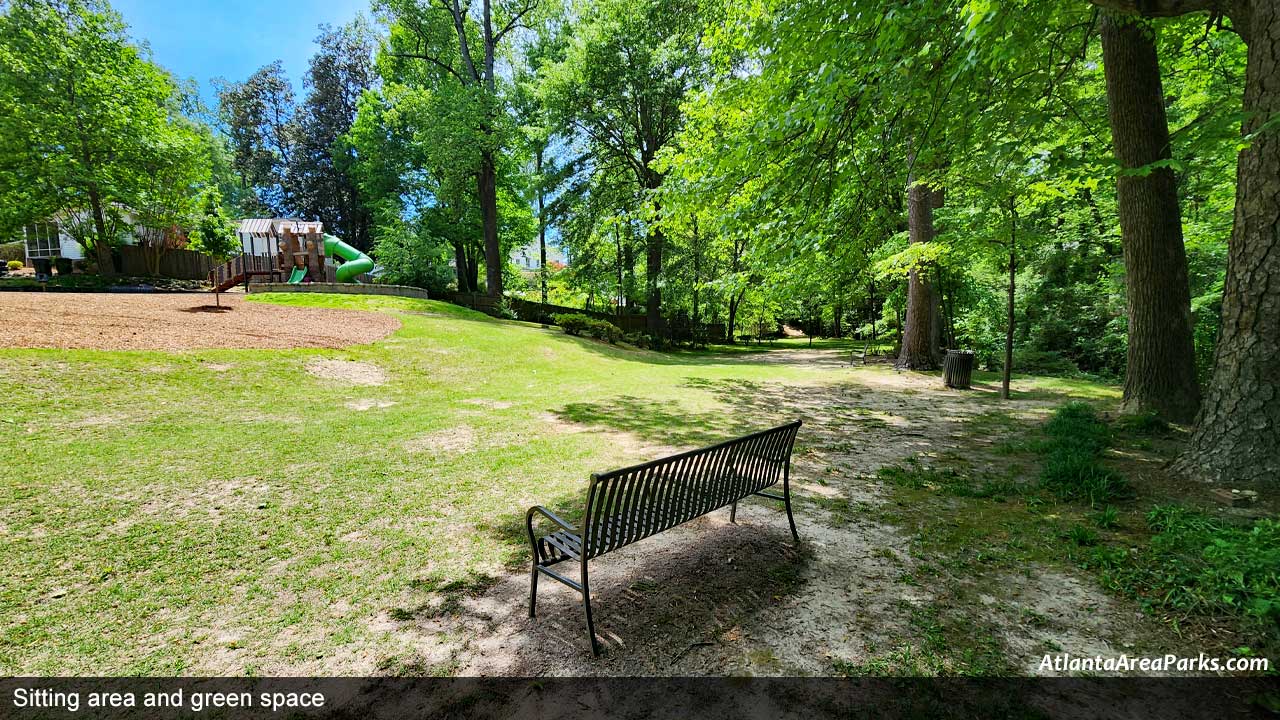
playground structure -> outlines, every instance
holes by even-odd
[[[267,282],[284,282],[295,284],[306,282],[360,282],[356,277],[373,269],[373,261],[369,256],[334,236],[323,233],[323,223],[283,219],[242,221],[239,232],[242,240],[242,253],[211,272],[209,279],[216,294],[242,283],[247,287],[255,277]],[[330,256],[341,262],[335,265],[325,262]]]

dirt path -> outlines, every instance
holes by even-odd
[[[973,438],[973,427],[996,408],[994,389],[961,392],[943,389],[936,378],[872,367],[849,370],[849,380],[833,385],[791,386],[730,382],[697,384],[719,394],[733,412],[691,419],[704,426],[742,417],[779,420],[801,417],[805,422],[796,446],[793,475],[799,500],[797,517],[802,543],[792,542],[783,513],[754,499],[739,510],[739,525],[731,526],[725,509],[592,562],[592,586],[597,628],[607,650],[599,660],[590,655],[578,595],[545,578],[539,587],[539,619],[528,619],[528,573],[511,573],[480,596],[458,598],[457,612],[391,623],[415,650],[414,671],[477,675],[829,675],[882,654],[905,634],[912,609],[950,601],[944,583],[918,583],[910,579],[914,565],[903,530],[877,520],[875,510],[889,501],[886,490],[873,475],[878,468],[915,456],[927,458],[991,444],[996,438]],[[1030,675],[1054,638],[1067,651],[1081,655],[1123,652],[1136,631],[1133,608],[1122,607],[1088,578],[1079,579],[1056,569],[1031,567],[997,587],[977,588],[992,607],[973,610],[992,617],[1012,666]],[[618,429],[643,408],[632,398],[594,408],[595,427]],[[1023,416],[1044,416],[1055,401],[1023,400],[997,407]],[[640,438],[651,445],[687,446],[679,427]],[[812,362],[815,351],[771,354],[772,362]],[[816,358],[823,363],[839,363],[839,358]],[[633,433],[618,433],[639,445]]]
[[[172,350],[228,348],[335,348],[372,342],[388,335],[401,327],[398,319],[386,313],[338,309],[294,307],[245,301],[239,296],[223,294],[218,308],[211,293],[146,294],[29,292],[1,292],[0,297],[0,347],[123,350]]]

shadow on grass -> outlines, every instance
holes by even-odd
[[[818,564],[807,545],[792,543],[783,516],[774,513],[738,528],[724,526],[724,509],[591,562],[593,596],[600,637],[613,652],[591,665],[578,596],[547,580],[540,585],[539,620],[521,627],[507,646],[512,656],[510,672],[543,673],[548,665],[604,674],[687,673],[701,664],[722,668],[724,645],[740,633],[751,634],[759,628],[765,610],[806,589]],[[851,505],[838,483],[833,496],[821,493],[824,477],[856,478],[905,456],[925,453],[934,456],[964,448],[977,437],[988,439],[1009,432],[1017,421],[986,403],[983,391],[964,393],[930,389],[917,382],[882,384],[882,376],[868,383],[789,384],[730,379],[686,378],[681,386],[693,393],[708,393],[723,409],[685,410],[682,403],[625,395],[592,402],[567,403],[553,413],[564,422],[625,433],[647,442],[678,448],[698,447],[796,419],[805,420],[793,459],[793,478],[804,479],[801,502]],[[527,604],[529,550],[522,509],[496,516],[477,528],[510,549],[508,569],[513,573],[485,597],[520,615]],[[587,488],[583,486],[539,498],[553,511],[575,525],[581,518]],[[475,610],[452,608],[465,623]],[[576,563],[560,566],[576,578]],[[424,614],[437,612],[438,604],[424,605]],[[538,525],[538,535],[553,530],[549,525]]]

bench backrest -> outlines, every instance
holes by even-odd
[[[790,456],[800,421],[755,433],[712,446],[601,474],[593,474],[583,521],[583,543],[587,557],[595,557],[703,515],[760,491],[783,479],[789,471]]]

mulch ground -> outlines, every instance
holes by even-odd
[[[334,348],[377,341],[401,327],[398,319],[383,313],[333,309],[292,307],[244,301],[241,297],[222,295],[221,308],[215,307],[213,295],[200,293],[164,294],[54,293],[10,292],[0,294],[0,347],[123,350],[173,350],[231,348]]]

